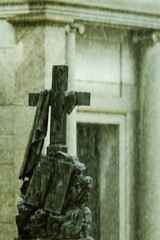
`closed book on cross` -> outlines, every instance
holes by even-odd
[[[43,208],[51,212],[58,214],[60,214],[63,206],[63,202],[64,202],[67,189],[71,174],[73,166],[73,162],[68,162],[66,159],[62,158],[51,157],[45,156],[41,156],[36,165],[33,171],[33,174],[31,179],[27,190],[25,200],[24,198],[25,203],[29,204],[36,207]]]

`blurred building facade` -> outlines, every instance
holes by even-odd
[[[160,125],[160,41],[160,4],[159,0],[142,0],[138,1],[130,0],[96,0],[49,0],[40,1],[36,0],[0,0],[0,210],[0,239],[7,240],[16,235],[16,228],[15,219],[17,202],[20,198],[19,189],[21,184],[18,180],[18,176],[34,115],[35,107],[28,107],[28,93],[40,91],[51,86],[52,65],[69,65],[69,84],[68,89],[75,89],[79,91],[88,91],[92,94],[90,107],[77,107],[68,119],[67,136],[68,152],[79,156],[81,161],[85,161],[94,180],[94,193],[90,203],[93,213],[93,232],[97,240],[152,240],[159,239],[160,233]]]

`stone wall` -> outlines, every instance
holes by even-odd
[[[28,92],[37,92],[44,88],[44,66],[45,68],[44,59],[44,31],[43,27],[39,26],[36,29],[31,26],[25,27],[14,27],[5,21],[1,21],[0,26],[1,36],[0,49],[1,81],[1,96],[0,103],[1,125],[0,133],[1,135],[0,139],[1,143],[0,154],[0,176],[1,206],[2,210],[0,212],[0,239],[8,239],[15,235],[16,235],[15,216],[16,212],[16,204],[19,197],[19,189],[20,185],[18,181],[18,176],[26,145],[32,123],[33,116],[35,109],[28,106]]]
[[[14,79],[15,74],[14,67],[14,53],[15,47],[14,30],[12,26],[5,21],[0,21],[0,36],[1,34],[0,43],[0,87],[1,85],[0,92],[0,152],[0,210],[0,239],[7,239],[12,236],[15,232],[14,220],[15,210],[15,189],[14,162],[14,88],[15,84]]]
[[[19,190],[21,183],[18,179],[19,172],[23,158],[33,119],[35,110],[35,107],[28,107],[28,92],[39,92],[45,88],[50,88],[51,82],[52,64],[64,64],[65,60],[65,32],[63,28],[56,28],[43,25],[32,25],[24,24],[12,25],[3,19],[0,23],[0,34],[2,37],[0,40],[0,70],[1,74],[0,81],[0,119],[1,121],[0,128],[0,204],[1,208],[0,215],[0,239],[7,240],[17,234],[15,219],[17,202],[20,198]]]

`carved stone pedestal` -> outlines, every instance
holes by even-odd
[[[89,232],[92,219],[90,209],[84,205],[88,200],[89,195],[92,187],[92,179],[88,176],[84,176],[85,165],[79,162],[77,158],[66,153],[59,152],[54,155],[52,164],[50,164],[50,168],[46,173],[48,179],[43,180],[44,164],[48,164],[48,162],[44,156],[40,158],[34,170],[30,179],[26,181],[24,181],[21,190],[23,200],[18,203],[18,215],[16,216],[16,220],[19,237],[13,239],[16,240],[54,240],[70,240],[68,239],[77,240],[93,240],[93,238],[89,237]],[[68,184],[67,182],[64,170],[66,169],[67,163],[70,164],[70,169],[66,171],[70,171],[67,179],[69,179]],[[49,197],[52,209],[51,207],[48,211],[48,205],[45,209],[46,204],[44,204]],[[62,207],[59,214],[59,201],[62,200]],[[66,194],[62,193],[61,188],[65,191],[66,188]],[[42,201],[42,196],[44,197],[44,201]],[[38,203],[38,197],[39,195],[39,206]],[[58,170],[60,166],[61,171]],[[32,202],[32,205],[29,203]]]

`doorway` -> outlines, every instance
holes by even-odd
[[[90,235],[96,239],[105,240],[119,240],[119,129],[118,125],[85,123],[77,123],[77,153],[79,160],[85,164],[87,168],[86,175],[92,176],[93,182],[93,187],[90,199],[87,205],[92,211],[92,221],[93,221]]]

